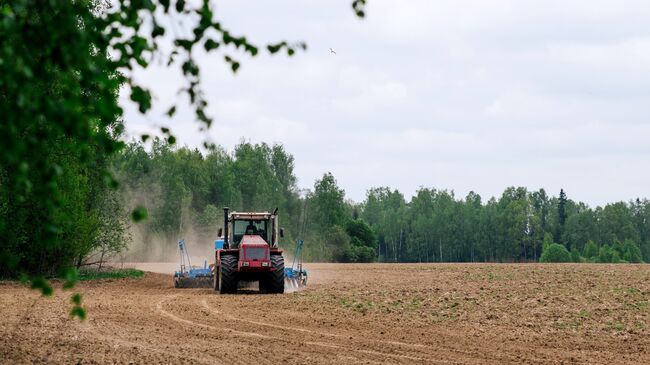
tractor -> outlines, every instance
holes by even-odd
[[[259,282],[259,288],[261,293],[284,293],[285,273],[283,253],[278,247],[279,238],[284,236],[283,229],[278,226],[277,207],[273,213],[265,212],[230,212],[227,206],[224,210],[224,228],[219,230],[219,236],[223,236],[223,247],[215,249],[215,259],[213,281],[214,290],[222,294],[235,293],[240,283],[249,282]]]

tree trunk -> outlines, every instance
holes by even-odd
[[[397,255],[394,257],[398,260],[400,260],[402,257],[402,243],[404,232],[405,231],[401,228],[400,227],[399,234],[399,247],[397,251]]]

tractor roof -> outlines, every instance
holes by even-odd
[[[233,212],[231,213],[230,214],[230,219],[233,220],[252,220],[269,219],[272,217],[272,213],[266,212]]]

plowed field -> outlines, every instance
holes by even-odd
[[[452,363],[481,364],[523,363],[650,364],[650,265],[589,265],[377,264],[365,265],[309,264],[310,282],[307,289],[282,295],[260,295],[248,290],[236,295],[218,295],[207,289],[173,289],[170,274],[149,273],[142,279],[103,280],[80,283],[75,290],[82,293],[89,318],[83,322],[68,318],[71,292],[62,291],[57,284],[54,297],[42,298],[34,291],[14,283],[0,283],[0,363],[107,363],[306,364],[393,363],[422,364]],[[170,273],[174,268],[160,265],[156,270]]]

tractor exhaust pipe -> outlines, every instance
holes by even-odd
[[[228,206],[223,208],[224,212],[224,248],[228,249],[229,247],[229,233],[228,222],[229,210]]]

